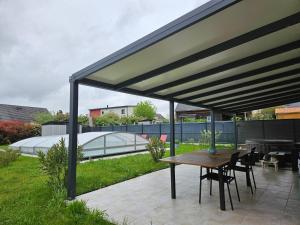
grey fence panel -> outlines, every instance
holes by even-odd
[[[295,142],[300,142],[300,120],[294,120],[294,131],[295,135],[294,133],[294,139],[297,141]]]
[[[268,121],[237,121],[238,143],[244,143],[248,139],[268,138],[269,139],[293,139],[300,142],[300,120],[272,120]],[[152,124],[150,125],[130,125],[95,127],[84,127],[82,132],[97,131],[118,131],[135,133],[140,134],[145,134],[149,137],[155,136],[159,137],[163,134],[167,134],[167,141],[169,141],[169,136],[170,124]],[[200,142],[201,132],[205,130],[210,130],[210,123],[202,122],[204,123],[175,123],[175,139],[184,142],[191,141],[192,138],[194,142]],[[216,141],[218,143],[227,143],[234,144],[234,123],[231,121],[216,121],[216,131],[221,132]]]
[[[263,122],[264,126],[265,136],[266,139],[274,139],[274,137],[277,139],[289,139],[293,140],[294,138],[293,125],[293,121],[291,120],[284,120],[286,121],[281,120],[277,120],[271,121],[265,121]]]
[[[261,121],[240,121],[238,122],[237,123],[238,139],[238,143],[245,143],[246,139],[255,139],[264,138],[264,129],[263,122]]]
[[[128,125],[128,131],[127,132],[135,133],[142,134],[143,133],[142,130],[142,126],[140,125]]]

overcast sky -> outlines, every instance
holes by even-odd
[[[127,45],[206,2],[207,0],[121,0],[104,1],[100,0],[53,0],[49,1],[31,0],[0,0],[0,104],[12,104],[45,107],[52,111],[62,110],[69,111],[69,76],[88,65]],[[147,98],[139,97],[87,87],[80,86],[79,97],[79,114],[87,114],[89,108],[134,104]],[[150,99],[157,107],[159,112],[168,115],[168,102]]]

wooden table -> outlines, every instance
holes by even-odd
[[[217,151],[217,154],[212,155],[207,152],[209,151],[201,150],[199,151],[195,151],[190,153],[186,153],[181,155],[168,157],[160,160],[160,161],[170,163],[170,166],[176,164],[182,164],[193,165],[203,167],[209,169],[217,169],[219,177],[219,185],[220,207],[221,210],[225,210],[225,199],[224,188],[223,167],[230,162],[231,155],[234,151],[225,150]],[[240,151],[239,158],[243,158],[249,154],[249,151]],[[175,181],[173,185],[171,182],[171,190],[176,190],[175,185]],[[247,185],[250,178],[248,171],[246,175],[247,179]]]

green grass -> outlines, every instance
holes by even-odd
[[[13,162],[8,166],[0,169],[0,225],[37,225],[90,224],[101,224],[105,225],[110,224],[100,212],[90,211],[81,203],[77,203],[67,206],[52,196],[47,186],[46,178],[39,169],[39,162],[37,158],[21,156],[17,161]],[[81,194],[126,180],[148,173],[168,167],[168,164],[160,162],[155,163],[149,154],[141,154],[118,158],[101,160],[79,164],[77,171],[77,194]],[[199,146],[187,144],[181,144],[179,148],[175,151],[177,155],[199,149]],[[6,146],[0,146],[0,149],[6,149]],[[165,156],[168,156],[168,151]]]

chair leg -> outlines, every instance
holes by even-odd
[[[231,196],[229,185],[228,181],[227,183],[227,186],[229,197],[232,210],[234,210]]]
[[[250,183],[250,187],[252,195],[253,195],[253,190],[251,182]]]
[[[210,195],[212,195],[212,179],[210,179]]]
[[[253,171],[253,170],[251,166],[251,171],[254,184],[255,190],[257,188],[256,185],[256,184]]]
[[[238,189],[237,181],[236,180],[235,172],[233,169],[234,178],[236,189],[237,194],[239,202],[240,202],[240,197]]]
[[[202,182],[202,167],[200,167],[200,178],[199,191],[199,204],[201,204],[201,196]]]

